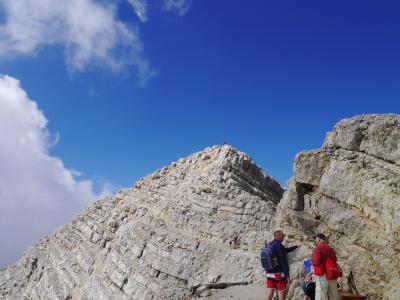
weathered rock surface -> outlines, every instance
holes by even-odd
[[[302,242],[301,255],[297,254],[292,263],[292,277],[298,280],[302,278],[302,260],[297,260],[298,256],[309,257],[313,244],[312,237],[314,233],[323,232],[330,238],[330,243],[337,251],[340,263],[346,275],[351,269],[355,276],[358,289],[372,299],[387,299],[396,300],[400,299],[400,115],[367,115],[344,120],[338,123],[333,132],[328,134],[322,149],[302,152],[295,158],[294,176],[278,208],[276,226],[283,228],[291,242]],[[289,293],[291,297],[297,299],[300,294],[298,285],[293,284]]]
[[[199,297],[210,299],[264,299],[265,293],[262,284],[264,275],[259,262],[259,250],[275,229],[282,228],[289,244],[301,244],[300,249],[289,255],[292,283],[289,292],[289,299],[304,299],[298,283],[303,279],[303,260],[310,257],[314,244],[312,237],[317,232],[325,232],[336,251],[345,275],[353,271],[358,289],[370,299],[399,300],[400,293],[400,115],[364,115],[341,121],[327,137],[321,149],[302,152],[296,156],[293,177],[285,194],[279,184],[261,171],[248,156],[227,145],[210,148],[174,163],[136,182],[133,188],[122,190],[115,196],[98,201],[49,238],[30,248],[19,262],[0,272],[0,299],[189,299]],[[242,241],[239,249],[230,248],[228,242],[235,235]]]
[[[248,156],[226,145],[213,147],[172,164],[136,182],[133,188],[122,190],[115,196],[98,201],[59,230],[50,238],[41,240],[38,244],[30,248],[19,262],[0,272],[0,299],[186,299],[199,295],[206,296],[211,289],[263,281],[263,272],[259,265],[258,250],[269,236],[277,205],[283,194],[283,188],[270,177],[261,171]],[[239,236],[241,244],[239,249],[230,248],[228,242],[233,236]]]

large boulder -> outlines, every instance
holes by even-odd
[[[291,299],[300,299],[301,292],[298,284],[304,275],[302,271],[302,260],[310,255],[314,246],[312,236],[318,232],[324,232],[329,238],[330,244],[336,249],[340,264],[347,276],[351,270],[355,278],[356,285],[362,294],[368,294],[371,299],[385,299],[396,300],[400,299],[400,115],[364,115],[340,121],[327,137],[321,149],[302,152],[296,156],[294,166],[294,176],[278,208],[276,226],[284,229],[289,241],[303,244],[299,253],[292,257],[292,277],[295,281],[290,290],[289,295]]]
[[[0,299],[184,299],[207,293],[210,288],[218,288],[263,281],[264,274],[259,264],[259,249],[269,237],[277,205],[282,197],[284,191],[280,185],[264,172],[246,155],[227,145],[206,149],[187,158],[182,159],[136,182],[132,188],[122,190],[114,196],[96,202],[49,238],[44,239],[29,249],[20,261],[0,272]],[[238,237],[241,246],[236,249],[229,247],[229,240],[233,237]]]

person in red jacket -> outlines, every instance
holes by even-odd
[[[315,237],[316,245],[312,255],[312,263],[314,267],[314,274],[316,269],[320,268],[324,269],[326,261],[329,257],[336,262],[337,260],[336,254],[335,250],[330,247],[327,243],[327,239],[325,235],[319,232]],[[324,274],[318,276],[314,275],[315,280],[316,284],[316,291],[315,300],[328,300],[328,294],[329,296],[329,300],[339,300],[337,289],[337,280],[327,280],[325,272]]]

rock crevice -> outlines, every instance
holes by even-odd
[[[399,166],[400,158],[400,117],[396,115],[366,115],[340,121],[327,137],[321,149],[302,152],[296,158],[294,166],[294,176],[279,206],[275,226],[284,228],[292,242],[303,242],[301,257],[308,257],[312,250],[312,233],[323,232],[330,237],[330,242],[337,251],[340,263],[346,274],[353,272],[360,290],[374,299],[398,299],[400,295],[400,257],[399,253],[400,211],[400,170]],[[302,278],[301,261],[294,261],[293,278]],[[289,294],[296,298],[301,293],[293,285]],[[306,193],[304,186],[309,187]]]

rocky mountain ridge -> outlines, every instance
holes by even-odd
[[[240,289],[250,290],[253,284],[262,283],[265,276],[259,262],[259,250],[275,229],[284,229],[289,244],[297,244],[301,247],[289,256],[293,282],[288,293],[289,299],[302,299],[299,283],[304,275],[302,270],[303,260],[310,256],[313,246],[312,236],[317,232],[324,232],[329,236],[331,245],[338,251],[339,262],[346,273],[353,270],[358,288],[372,299],[400,300],[400,115],[364,115],[341,121],[327,137],[321,149],[302,152],[296,156],[293,176],[286,191],[272,178],[261,170],[249,156],[228,145],[211,147],[171,164],[136,182],[132,188],[121,190],[116,195],[96,202],[49,238],[43,240],[29,249],[20,261],[0,272],[0,299],[188,299],[207,296],[215,289],[227,288],[218,292],[220,299],[242,295]],[[229,242],[234,236],[240,240],[240,247],[230,247]],[[262,299],[252,294],[248,299]]]
[[[247,284],[262,279],[262,274],[256,254],[260,245],[268,238],[276,207],[284,192],[281,186],[265,173],[246,155],[229,146],[212,147],[172,164],[136,182],[133,188],[122,190],[117,195],[98,201],[49,238],[30,248],[20,261],[0,274],[0,295],[5,299],[14,299],[20,296],[24,299],[185,299],[205,292],[210,288]],[[229,247],[229,240],[234,236],[240,237],[240,250]]]

